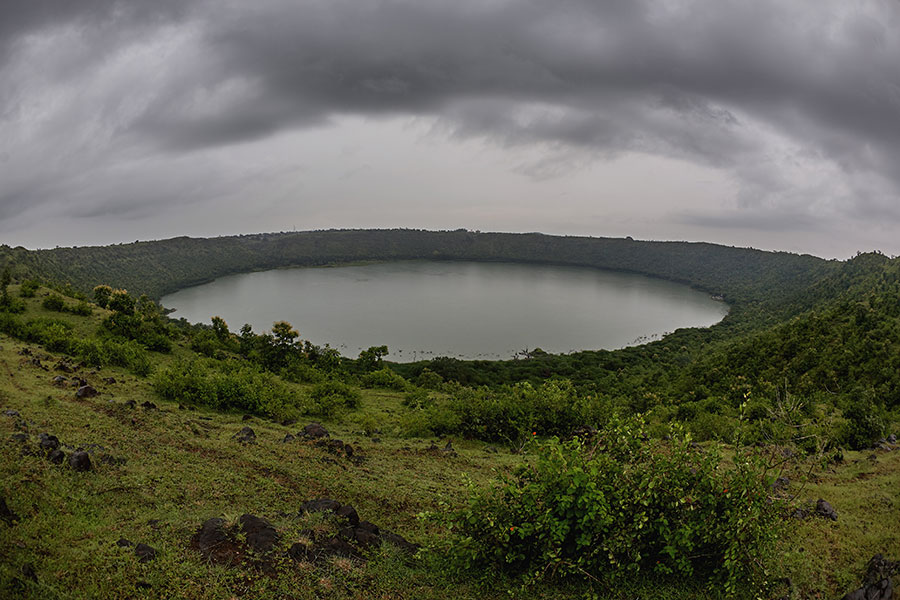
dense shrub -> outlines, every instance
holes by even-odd
[[[362,401],[359,391],[342,382],[334,380],[327,380],[314,386],[309,394],[313,404],[308,408],[307,413],[328,417],[335,415],[347,409],[358,409]]]
[[[408,385],[407,381],[400,375],[387,368],[383,368],[364,374],[361,379],[363,386],[367,388],[382,388],[402,391],[406,389]]]
[[[58,312],[63,312],[65,309],[65,303],[61,296],[52,293],[43,300],[42,305],[45,309]]]
[[[40,286],[40,282],[34,279],[27,279],[21,284],[20,289],[20,295],[24,298],[30,298],[35,296],[37,291]]]
[[[766,573],[763,566],[777,535],[780,506],[768,497],[768,482],[753,456],[738,453],[732,467],[726,468],[717,454],[692,448],[689,436],[676,432],[669,442],[644,442],[643,423],[638,419],[613,421],[589,440],[534,442],[535,461],[522,466],[487,491],[471,491],[466,507],[438,518],[454,533],[445,547],[438,549],[448,557],[447,566],[453,571],[499,569],[530,584],[546,580],[579,579],[611,583],[621,575],[651,574],[681,578],[697,578],[723,586],[730,596],[762,584]]]
[[[235,409],[282,419],[298,416],[303,406],[299,395],[275,376],[243,361],[230,360],[224,361],[213,361],[206,358],[189,361],[183,361],[159,372],[154,379],[154,387],[159,394],[166,398],[191,404],[207,406],[217,409]]]
[[[541,436],[566,435],[581,424],[594,426],[608,418],[609,405],[596,396],[580,395],[570,382],[563,380],[552,380],[536,386],[526,383],[495,390],[458,387],[452,391],[449,400],[430,409],[429,416],[432,431],[438,435],[454,434],[494,442],[516,443],[531,436],[532,432],[538,432]]]

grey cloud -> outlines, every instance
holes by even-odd
[[[16,42],[69,25],[80,28],[87,47],[80,58],[97,72],[136,41],[182,35],[178,53],[145,74],[146,82],[113,84],[98,100],[103,109],[90,117],[109,127],[107,149],[76,167],[103,174],[102,161],[115,160],[121,150],[162,160],[263,139],[281,131],[324,124],[337,115],[425,115],[439,118],[452,135],[484,138],[501,145],[544,145],[548,156],[519,170],[537,178],[552,177],[585,162],[635,152],[664,155],[729,171],[739,187],[737,210],[744,224],[776,228],[781,215],[794,214],[793,222],[806,227],[803,215],[827,202],[841,206],[830,213],[861,218],[889,215],[900,187],[900,6],[886,0],[808,0],[799,2],[724,0],[595,0],[455,2],[337,0],[225,2],[207,0],[158,2],[14,0],[3,4],[0,25],[0,70]],[[11,103],[25,100],[0,92],[0,126],[17,118]],[[6,212],[20,211],[24,190],[0,199]],[[78,111],[61,109],[58,135],[63,139]],[[820,165],[842,184],[803,179]],[[731,216],[693,218],[692,223],[726,227]],[[117,203],[144,197],[123,187]],[[74,79],[89,67],[67,68]],[[747,220],[752,209],[770,215]]]

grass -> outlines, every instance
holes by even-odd
[[[18,353],[27,346],[50,368],[61,357],[0,334],[0,410],[17,410],[21,417],[0,416],[0,494],[19,521],[12,525],[0,522],[0,596],[31,598],[500,598],[516,597],[543,598],[715,598],[715,591],[697,589],[689,582],[623,581],[613,589],[592,590],[580,584],[521,589],[494,573],[463,580],[446,578],[427,555],[412,560],[387,545],[364,562],[336,558],[317,565],[283,560],[272,576],[246,566],[231,568],[209,564],[189,543],[202,521],[218,516],[233,524],[244,512],[266,517],[281,531],[280,549],[303,539],[302,530],[337,526],[319,515],[298,517],[301,502],[325,496],[354,506],[362,517],[424,546],[446,533],[416,515],[459,505],[466,492],[465,474],[481,487],[526,458],[502,448],[494,453],[482,442],[452,439],[456,457],[428,450],[433,442],[442,447],[448,440],[407,436],[410,410],[402,406],[403,392],[362,390],[362,408],[324,424],[334,437],[351,443],[364,460],[358,465],[304,441],[281,443],[287,433],[295,434],[308,420],[289,426],[254,416],[246,422],[241,414],[188,409],[157,397],[149,380],[109,366],[85,377],[102,393],[91,399],[77,399],[72,389],[52,386],[53,371],[39,369]],[[858,585],[867,560],[877,552],[900,559],[900,451],[878,453],[872,462],[869,452],[847,453],[844,464],[817,470],[799,498],[826,498],[839,513],[839,520],[787,521],[772,576],[792,578],[794,598],[834,598]],[[70,447],[95,445],[92,472],[79,473],[22,451],[22,444],[9,439],[24,427],[34,447],[38,433],[52,433]],[[91,335],[103,314],[98,308],[90,318],[44,311],[40,294],[29,302],[27,316],[52,316],[71,321],[82,335]],[[154,561],[140,563],[131,548],[116,546],[120,538],[152,545],[159,553]],[[152,354],[157,369],[191,352],[177,343],[171,355]],[[245,425],[255,429],[257,443],[243,446],[231,438]],[[791,474],[795,490],[808,466],[798,463]],[[128,462],[108,465],[97,459],[103,452]],[[139,408],[146,401],[158,405],[157,410]],[[32,568],[37,581],[26,576]]]

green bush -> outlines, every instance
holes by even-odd
[[[307,413],[328,417],[333,416],[344,410],[360,408],[361,402],[361,396],[359,391],[342,382],[334,380],[328,380],[314,386],[309,394],[313,404],[307,409]]]
[[[62,312],[65,311],[66,306],[64,301],[62,297],[56,294],[51,293],[43,300],[42,305],[45,309],[58,312]]]
[[[530,584],[548,580],[578,579],[610,585],[622,575],[695,578],[720,586],[732,597],[762,585],[766,575],[764,565],[777,536],[780,505],[768,498],[768,482],[754,457],[739,452],[732,467],[726,468],[717,454],[692,449],[689,436],[677,432],[668,442],[643,442],[644,424],[640,419],[613,422],[589,440],[534,442],[535,462],[522,466],[487,491],[472,490],[465,508],[438,517],[453,533],[446,545],[434,549],[447,557],[446,567],[454,572],[499,569]]]
[[[40,286],[40,282],[36,280],[32,279],[27,279],[21,284],[20,289],[20,295],[24,298],[30,298],[35,296],[37,291]]]
[[[154,388],[162,396],[169,399],[196,405],[208,406],[219,410],[232,409],[283,419],[297,416],[302,407],[299,395],[275,376],[245,362],[236,360],[220,361],[198,359],[190,361],[183,361],[159,372],[154,379]]]
[[[382,388],[403,391],[408,387],[407,381],[400,375],[385,367],[381,369],[367,373],[362,378],[362,383],[365,388]]]
[[[597,397],[579,394],[572,384],[565,380],[552,380],[535,387],[527,382],[498,390],[475,390],[460,387],[454,390],[449,401],[429,412],[432,430],[438,435],[454,434],[493,442],[516,443],[528,438],[535,432],[542,436],[567,435],[580,425],[594,426],[609,418],[609,404]]]

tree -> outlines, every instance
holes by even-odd
[[[223,318],[219,316],[213,316],[211,320],[212,322],[212,329],[218,339],[223,342],[227,340],[230,336],[229,328]]]
[[[94,298],[95,303],[102,308],[107,308],[110,297],[113,291],[109,285],[98,285],[93,288]]]
[[[374,346],[367,349],[360,353],[357,361],[357,365],[361,371],[365,373],[380,369],[383,363],[383,357],[388,354],[388,348],[385,344],[381,346]]]

